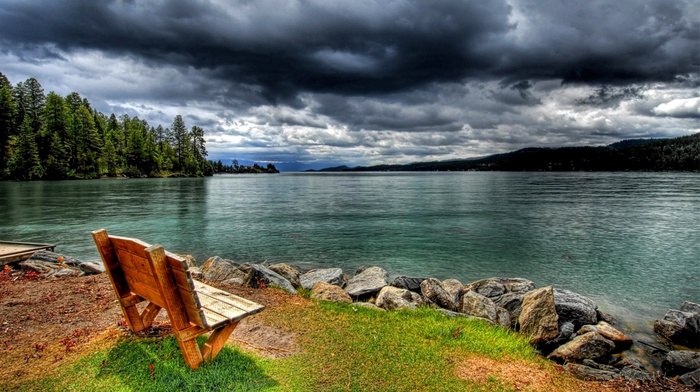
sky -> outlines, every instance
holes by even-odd
[[[351,166],[455,159],[482,156],[525,148],[609,144],[623,139],[673,137],[700,132],[700,3],[696,0],[497,0],[482,1],[406,0],[31,0],[1,0],[0,5],[0,70],[14,84],[33,76],[48,91],[66,95],[75,90],[102,113],[128,114],[168,128],[180,113],[188,126],[204,127],[210,159],[273,162],[284,168],[315,168],[343,164]]]

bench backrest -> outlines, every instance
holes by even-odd
[[[138,239],[107,235],[106,231],[100,230],[92,233],[111,280],[120,298],[127,298],[133,293],[165,309],[170,313],[174,310],[181,314],[178,309],[172,309],[173,306],[183,307],[188,321],[200,327],[205,328],[204,314],[185,260],[179,256],[163,250],[161,246],[152,246]],[[164,252],[164,265],[158,266],[153,254],[159,251]]]

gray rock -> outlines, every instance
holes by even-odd
[[[615,344],[611,341],[605,338],[596,332],[589,332],[585,334],[577,336],[573,339],[565,344],[557,348],[547,357],[559,363],[575,362],[579,363],[585,359],[595,360],[606,356],[613,352],[615,348]]]
[[[567,290],[554,288],[554,298],[555,306],[559,319],[559,323],[572,322],[577,329],[586,324],[596,324],[597,320],[597,305],[591,300],[579,294]]]
[[[557,346],[562,344],[566,342],[572,338],[576,334],[574,333],[575,329],[573,323],[569,322],[565,322],[559,326],[559,333],[557,337],[552,341],[548,342],[548,346],[552,347],[553,346]]]
[[[619,370],[612,366],[598,363],[592,360],[588,359],[583,359],[581,363],[586,366],[597,369],[602,370],[614,372],[619,372]]]
[[[102,263],[92,262],[82,262],[78,267],[81,271],[88,275],[104,273],[105,272],[105,268],[103,264]]]
[[[499,317],[499,313],[496,306],[492,300],[484,296],[473,291],[468,291],[463,295],[459,309],[460,312],[473,316],[486,319],[495,324],[503,325],[499,322],[504,316]],[[507,316],[507,322],[509,327],[510,321],[509,316]],[[506,310],[501,308],[503,313],[508,314]]]
[[[492,321],[482,318],[469,315],[459,312],[452,311],[442,308],[437,308],[436,311],[448,317],[453,317],[451,318],[457,317],[483,321],[493,325],[495,324]]]
[[[663,320],[656,320],[654,324],[654,331],[674,343],[685,345],[692,348],[700,347],[700,314],[693,312],[686,312],[678,310],[669,309],[665,315]]]
[[[361,272],[350,279],[345,289],[351,297],[358,297],[366,295],[370,295],[376,293],[384,287],[388,285],[387,279],[388,277],[387,272],[383,269],[379,267],[368,267]]]
[[[496,308],[497,316],[497,324],[504,328],[510,328],[511,326],[511,320],[509,312],[505,309],[497,306]]]
[[[429,302],[434,303],[443,308],[454,311],[458,310],[457,304],[454,300],[453,296],[444,289],[441,282],[434,278],[429,278],[420,283],[421,293]]]
[[[248,278],[245,282],[245,284],[251,287],[262,287],[263,285],[269,287],[271,286],[280,288],[292,294],[297,294],[297,292],[293,285],[286,279],[280,275],[266,267],[259,264],[253,264],[251,267],[251,272],[248,276]]]
[[[509,313],[511,321],[511,328],[516,330],[517,321],[520,315],[521,311],[522,302],[524,294],[520,293],[506,293],[506,294],[493,298],[492,299],[497,306],[506,309]]]
[[[584,325],[577,333],[580,335],[593,331],[614,342],[616,346],[616,351],[622,351],[628,349],[633,343],[633,339],[629,336],[625,334],[613,327],[609,323],[602,321],[595,325]]]
[[[391,286],[386,286],[380,290],[375,303],[377,306],[386,310],[393,310],[406,308],[410,309],[414,309],[423,302],[420,295],[412,291]]]
[[[81,276],[85,274],[82,270],[67,265],[44,261],[28,259],[19,263],[21,269],[26,272],[31,271],[44,277],[54,277],[77,276]]]
[[[602,370],[579,364],[573,363],[569,363],[564,366],[574,377],[586,381],[596,381],[600,382],[609,381],[615,378],[619,377],[618,373],[610,371]]]
[[[463,284],[456,279],[448,279],[441,281],[443,289],[449,293],[452,297],[455,303],[459,305],[461,297],[465,291],[464,290],[465,288]]]
[[[409,290],[415,292],[420,292],[420,285],[422,281],[426,279],[426,278],[400,276],[399,276],[393,280],[391,284],[392,286],[400,288]]]
[[[300,276],[300,283],[303,288],[311,290],[313,285],[318,282],[323,282],[336,285],[341,287],[344,286],[345,282],[343,278],[343,271],[339,268],[330,268],[326,269],[315,269],[305,273]]]
[[[696,391],[700,390],[700,369],[687,373],[679,377],[678,381],[687,386],[694,387]]]
[[[492,297],[496,297],[505,294],[506,290],[503,284],[498,281],[499,278],[489,278],[470,283],[465,287],[465,291],[472,291],[483,296],[491,298]]]
[[[534,290],[535,286],[533,282],[529,280],[521,278],[501,278],[496,277],[492,278],[484,279],[466,285],[465,291],[471,290],[490,298],[499,296],[508,293],[517,293],[524,294],[529,291]]]
[[[685,301],[680,308],[680,311],[685,312],[700,314],[700,304],[694,303],[689,301]]]
[[[700,369],[700,352],[685,350],[680,350],[676,351],[669,351],[665,359],[662,364],[662,369],[665,375],[671,377],[688,373],[695,370]]]
[[[20,268],[25,271],[32,271],[44,277],[53,277],[76,276],[99,274],[105,272],[104,266],[102,262],[87,262],[83,261],[57,253],[44,250],[35,252],[30,258],[19,263]]]
[[[552,286],[548,286],[543,288],[531,291],[524,295],[522,305],[522,309],[518,320],[520,327],[520,332],[530,337],[530,344],[537,346],[544,344],[556,338],[559,334],[559,321],[558,316],[555,310],[554,295]]]
[[[283,277],[289,281],[296,288],[301,287],[300,278],[300,273],[298,269],[285,263],[278,263],[270,266],[269,269],[275,272]]]
[[[653,376],[652,374],[645,371],[639,370],[632,368],[626,367],[620,370],[620,375],[626,379],[633,380],[639,380],[652,378]]]
[[[313,286],[311,290],[311,298],[315,300],[319,300],[326,301],[344,303],[352,303],[352,298],[339,286],[324,282],[316,282]]]
[[[225,259],[218,256],[213,256],[206,260],[201,269],[203,278],[208,281],[219,282],[234,278],[238,278],[247,281],[248,273],[240,269],[240,265],[231,260]]]

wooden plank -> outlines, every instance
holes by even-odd
[[[216,312],[206,308],[202,308],[204,316],[205,328],[215,329],[224,324],[231,321],[225,316]]]
[[[154,290],[150,287],[139,282],[135,282],[131,287],[134,293],[162,307],[167,309],[164,299],[160,292]]]
[[[153,274],[150,264],[146,258],[134,254],[123,249],[117,249],[116,252],[120,262],[125,268],[135,269],[144,273],[151,275]]]
[[[176,283],[181,290],[194,291],[195,289],[195,284],[189,272],[178,270],[173,269],[172,271],[173,277]]]
[[[254,302],[208,285],[202,282],[194,280],[195,286],[195,291],[199,294],[222,302],[228,305],[253,314],[264,310],[264,306]]]
[[[238,322],[229,323],[223,327],[218,329],[213,332],[205,343],[201,350],[203,359],[206,361],[210,360],[216,357],[225,344],[228,338],[237,326]]]
[[[145,258],[145,249],[151,245],[137,239],[125,237],[115,236],[109,236],[110,239],[115,249],[123,250],[140,256]]]
[[[188,270],[188,266],[186,260],[183,258],[175,254],[166,251],[166,258],[171,268],[171,269],[183,271],[183,272]]]

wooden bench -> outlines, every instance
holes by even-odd
[[[161,245],[151,245],[136,239],[109,235],[105,229],[93,231],[92,235],[111,281],[129,327],[134,332],[142,331],[150,326],[161,308],[166,310],[186,364],[193,369],[197,369],[203,361],[215,358],[241,319],[264,310],[264,306],[215,288],[193,279],[188,271],[185,259],[165,251]],[[201,349],[195,338],[212,331],[208,339]],[[143,301],[149,302],[141,312],[136,306]]]

